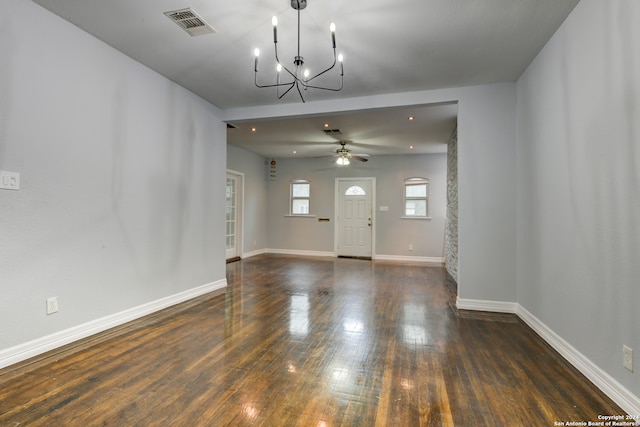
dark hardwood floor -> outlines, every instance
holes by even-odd
[[[622,410],[595,388],[514,315],[459,312],[454,307],[455,296],[442,268],[339,258],[335,259],[262,255],[227,265],[229,288],[171,308],[33,360],[0,371],[0,426],[91,426],[339,426],[552,426],[557,422],[598,420],[598,415],[624,414]]]

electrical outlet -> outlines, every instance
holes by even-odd
[[[57,297],[50,297],[52,298],[47,298],[46,303],[47,315],[49,315],[57,312],[58,310],[58,306]]]
[[[633,350],[629,347],[625,345],[623,345],[623,366],[630,371],[633,372]]]

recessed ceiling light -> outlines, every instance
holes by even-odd
[[[414,116],[409,116],[408,119],[409,121],[413,121],[414,120]]]
[[[254,127],[252,127],[251,130],[252,132],[256,132],[257,129]]]
[[[294,149],[293,154],[297,154],[297,151],[295,150]]]
[[[414,146],[412,145],[409,146],[410,149],[414,149]]]
[[[329,126],[328,122],[327,124],[326,122],[324,125],[325,128],[328,128]]]

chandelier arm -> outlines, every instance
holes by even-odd
[[[266,88],[279,87],[290,86],[295,84],[295,82],[290,82],[286,83],[273,84],[265,85],[260,85],[256,83],[256,86],[259,88]]]
[[[307,103],[306,102],[301,91],[299,86],[296,81],[296,85],[295,85],[301,99],[303,103]],[[306,90],[306,87],[305,88]]]
[[[334,61],[332,65],[328,68],[321,72],[306,80],[305,83],[308,82],[309,82],[326,73],[334,68],[337,62],[334,57]]]
[[[320,86],[308,85],[304,86],[307,88],[324,90],[333,91],[337,92],[342,90],[343,86],[343,80],[341,77],[341,82],[340,87],[336,88],[322,87]]]
[[[295,74],[291,71],[284,65],[280,62],[278,55],[277,47],[277,43],[275,41],[274,43],[274,47],[276,63],[282,67],[294,80],[298,80],[298,79]]]
[[[284,84],[280,84],[277,86],[289,86],[287,90],[281,94],[276,96],[278,97],[276,98],[280,99],[286,95],[294,86],[295,85],[295,81],[293,82]],[[304,100],[303,101],[304,103]]]
[[[259,88],[267,88],[274,87],[289,86],[293,84],[292,82],[263,85],[259,84],[257,80],[258,71],[257,66],[257,59],[254,71],[254,78],[255,86]],[[278,58],[277,51],[277,40],[274,39],[275,54],[276,62],[280,65],[295,79],[295,75],[284,66],[280,62]],[[287,93],[291,88],[290,88],[284,93]]]
[[[262,85],[257,82],[257,71],[255,74],[255,83],[256,87],[261,88],[281,87],[286,86],[290,86],[296,83],[294,82],[279,83],[273,84]]]
[[[297,76],[285,66],[281,64],[278,62],[287,73],[295,80],[299,80]]]
[[[334,58],[334,62],[332,66],[310,78],[310,79],[306,80],[304,84],[305,88],[309,88],[325,90],[334,91],[341,91],[343,87],[344,77],[343,70],[341,71],[340,76],[340,85],[338,88],[334,88],[319,86],[311,85],[307,83],[316,78],[324,74],[329,71],[335,67],[336,63],[335,56]],[[335,55],[335,49],[334,52]]]

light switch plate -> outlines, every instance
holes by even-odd
[[[633,364],[633,350],[629,347],[625,345],[623,345],[623,366],[630,371],[633,372],[634,369]]]
[[[0,171],[0,189],[19,190],[20,186],[20,177],[19,173],[15,172]]]

